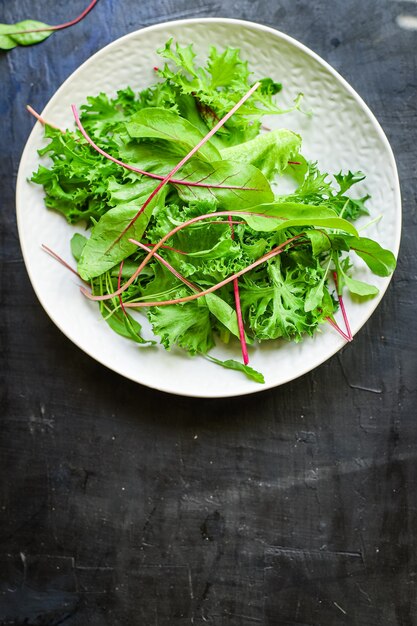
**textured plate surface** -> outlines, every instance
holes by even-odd
[[[267,75],[285,84],[281,101],[289,105],[298,92],[304,92],[303,109],[314,112],[312,116],[295,113],[267,118],[266,124],[273,128],[286,127],[302,134],[304,156],[317,161],[321,170],[335,172],[341,169],[363,170],[368,178],[358,186],[357,194],[371,193],[370,210],[372,216],[382,215],[382,220],[367,229],[366,234],[394,252],[398,253],[401,225],[401,208],[398,176],[391,148],[378,122],[354,90],[323,60],[304,46],[278,31],[248,22],[216,18],[200,20],[185,20],[156,25],[130,34],[114,42],[93,56],[69,77],[46,106],[42,116],[61,127],[73,127],[70,103],[81,105],[87,97],[103,91],[111,95],[128,84],[137,91],[155,82],[153,68],[160,60],[155,51],[171,37],[182,44],[193,43],[199,59],[204,60],[211,44],[223,49],[225,45],[241,48],[243,58],[248,59],[255,78]],[[240,373],[222,369],[200,357],[192,358],[178,351],[167,352],[161,347],[143,349],[113,333],[102,320],[95,305],[80,295],[77,278],[41,251],[43,242],[71,262],[69,242],[74,231],[61,216],[45,209],[42,189],[26,181],[41,162],[36,150],[44,144],[42,127],[37,122],[30,136],[22,156],[17,183],[17,213],[20,241],[28,273],[39,300],[52,320],[73,342],[98,361],[126,377],[150,387],[182,395],[206,397],[225,397],[251,393],[288,382],[318,366],[341,348],[345,343],[330,327],[299,344],[271,342],[250,350],[251,365],[265,375],[266,385],[260,385],[248,380]],[[354,335],[370,316],[383,296],[390,280],[372,276],[360,261],[358,277],[375,283],[380,289],[379,297],[360,303],[345,298]],[[220,358],[240,358],[240,351],[238,345],[227,348],[219,347],[212,354]]]

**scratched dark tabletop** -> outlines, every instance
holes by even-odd
[[[1,174],[1,275],[0,580],[0,625],[137,626],[231,625],[310,626],[411,626],[417,624],[417,433],[416,354],[417,334],[416,193],[417,97],[417,6],[414,2],[381,0],[257,0],[193,0],[102,0],[80,24],[56,34],[40,45],[0,53]],[[14,189],[20,155],[33,123],[23,107],[29,102],[40,111],[64,79],[90,55],[119,36],[145,26],[170,19],[206,16],[238,17],[273,26],[298,39],[331,63],[353,86],[376,114],[394,149],[401,178],[404,226],[398,269],[380,306],[352,343],[318,369],[285,386],[242,398],[203,401],[166,395],[125,380],[88,357],[63,336],[45,314],[32,289],[22,259],[16,227]],[[84,9],[85,0],[0,0],[0,22],[12,22],[30,17],[52,23],[66,22]]]

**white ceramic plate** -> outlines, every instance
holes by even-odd
[[[160,60],[155,51],[171,37],[183,44],[193,43],[201,60],[205,59],[210,45],[239,47],[256,77],[270,76],[285,85],[281,101],[290,104],[299,91],[304,92],[303,109],[313,111],[313,116],[294,113],[267,119],[267,126],[290,128],[302,134],[304,155],[319,162],[320,170],[335,172],[341,169],[362,170],[368,176],[356,193],[371,193],[371,215],[383,214],[383,219],[365,232],[393,252],[398,253],[401,224],[401,207],[398,177],[391,148],[378,122],[358,95],[326,62],[297,41],[273,29],[249,22],[217,18],[184,20],[156,25],[124,36],[98,52],[71,75],[59,89],[43,111],[44,118],[62,127],[73,127],[70,103],[81,105],[88,95],[95,95],[102,91],[111,94],[129,85],[135,90],[143,89],[155,81],[153,68]],[[201,397],[225,397],[252,393],[285,383],[313,369],[337,352],[345,343],[331,327],[299,344],[270,342],[251,350],[251,365],[265,375],[266,385],[260,385],[248,380],[240,373],[221,368],[200,357],[192,358],[179,351],[166,352],[163,348],[141,348],[114,333],[101,318],[95,305],[80,295],[76,278],[41,250],[43,242],[71,262],[69,242],[74,231],[61,216],[45,209],[42,188],[26,181],[41,162],[36,150],[44,144],[42,125],[36,123],[22,155],[17,184],[17,212],[20,241],[28,273],[39,300],[55,324],[77,345],[96,360],[126,377],[150,387],[176,394]],[[361,263],[358,278],[371,279],[380,289],[379,297],[359,304],[346,299],[353,334],[357,332],[370,316],[383,296],[390,280],[372,276]],[[212,353],[219,358],[241,358],[237,344],[233,349],[220,347]]]

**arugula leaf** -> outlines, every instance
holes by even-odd
[[[345,285],[351,293],[356,295],[365,297],[368,296],[376,296],[379,292],[378,288],[365,282],[354,279],[346,274],[345,272],[341,271],[340,274],[342,281],[343,285]]]
[[[155,344],[155,341],[148,341],[143,338],[141,334],[142,330],[141,326],[131,315],[120,310],[111,309],[109,305],[101,303],[100,308],[103,317],[111,329],[118,334],[139,344]]]
[[[343,195],[355,184],[364,180],[365,176],[361,171],[353,172],[349,171],[345,174],[339,173],[334,175],[334,179],[335,178],[340,188],[339,194]]]
[[[343,286],[346,286],[352,294],[364,297],[373,296],[377,295],[379,292],[378,288],[363,281],[352,278],[348,273],[351,267],[350,259],[347,257],[341,261],[337,258],[335,263],[338,275],[338,285],[339,293],[341,293]]]

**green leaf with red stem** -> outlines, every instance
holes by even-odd
[[[26,46],[42,42],[47,38],[55,31],[64,29],[73,26],[82,20],[92,9],[99,0],[92,0],[82,13],[74,19],[64,23],[56,25],[51,25],[41,22],[29,19],[13,24],[0,24],[0,49],[7,50],[11,49],[19,45]]]
[[[90,280],[102,274],[129,256],[136,250],[136,246],[129,241],[130,236],[140,240],[156,205],[164,203],[164,194],[160,194],[149,203],[145,211],[141,213],[139,219],[135,219],[133,228],[122,237],[119,237],[120,232],[131,223],[137,214],[137,206],[143,202],[140,196],[132,203],[125,205],[121,204],[107,211],[91,231],[91,235],[83,248],[77,269],[84,280]],[[142,192],[142,198],[148,198],[149,190],[156,187],[155,182],[149,181]],[[109,249],[109,243],[117,239],[117,243]]]

